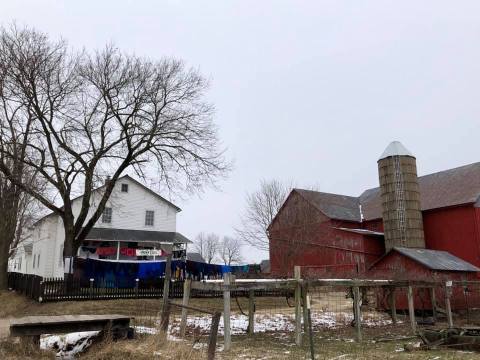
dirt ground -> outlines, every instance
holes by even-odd
[[[408,325],[408,319],[404,319],[403,325],[364,328],[365,341],[361,343],[353,342],[354,332],[350,326],[334,329],[315,330],[314,341],[315,359],[347,360],[352,359],[458,359],[467,360],[480,358],[480,354],[463,351],[446,350],[408,352],[404,350],[404,345],[418,340],[405,338],[412,335]],[[155,326],[161,307],[161,299],[86,301],[61,302],[40,304],[11,292],[0,292],[0,338],[8,336],[9,318],[33,315],[89,314],[115,313],[136,316],[135,325]],[[166,344],[159,344],[157,335],[143,335],[134,340],[118,342],[114,344],[95,345],[80,357],[86,359],[184,359],[193,360],[204,358],[206,339],[202,338],[200,343],[194,345],[193,340],[181,341],[170,341]],[[263,333],[257,333],[253,336],[241,335],[232,335],[232,350],[228,352],[223,351],[223,337],[219,337],[218,344],[217,359],[232,360],[309,359],[308,337],[302,347],[295,346],[293,332],[272,331]],[[51,358],[52,354],[35,352],[29,353],[18,344],[0,340],[0,358],[10,359],[39,358]],[[274,298],[257,298],[257,314],[280,313],[291,314],[293,310],[286,299]],[[345,297],[340,293],[331,303],[318,301],[314,306],[315,311],[327,311],[332,310],[350,311],[350,302],[341,300]],[[195,299],[193,305],[203,308],[221,309],[221,299]],[[247,307],[246,299],[238,299],[238,303],[232,299],[232,311],[238,313]],[[400,338],[404,339],[392,341],[376,341],[383,338]]]

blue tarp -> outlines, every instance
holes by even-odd
[[[77,258],[75,261],[75,277],[82,280],[82,282],[88,282],[92,277],[96,284],[102,284],[106,287],[110,286],[125,287],[134,287],[137,278],[144,283],[157,280],[165,276],[165,261],[124,262]],[[186,277],[198,279],[213,278],[218,278],[222,277],[224,273],[248,273],[252,266],[247,265],[239,266],[233,266],[210,264],[192,261],[173,260],[171,265],[172,269],[172,277],[176,279],[182,279]]]

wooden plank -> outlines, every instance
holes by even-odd
[[[396,324],[397,322],[396,300],[396,288],[394,287],[390,287],[389,296],[389,303],[392,321],[393,324]]]
[[[409,312],[409,316],[412,330],[415,334],[416,330],[416,322],[415,315],[414,304],[413,289],[411,285],[409,285],[407,289],[408,304]]]
[[[308,333],[308,320],[307,301],[307,284],[304,283],[302,286],[302,299],[303,319],[303,330],[305,334]]]
[[[208,346],[207,353],[207,360],[214,360],[215,356],[216,347],[218,332],[219,323],[221,315],[221,313],[220,312],[216,312],[212,317],[212,323],[210,333]]]
[[[230,317],[230,311],[231,313],[230,304],[230,290],[226,290],[223,292],[224,308],[224,347],[225,351],[229,351],[231,348],[231,340]],[[231,274],[226,272],[223,276],[224,284],[228,286],[231,282]]]
[[[432,316],[434,321],[436,322],[437,320],[437,309],[436,311],[437,306],[436,297],[435,288],[430,288],[430,296],[432,308]]]
[[[356,339],[357,343],[362,341],[361,320],[361,307],[360,290],[358,286],[354,286],[356,287],[353,287],[353,297],[354,313],[355,329],[356,335]]]
[[[248,314],[248,332],[251,336],[252,335],[254,334],[254,327],[255,321],[254,317],[255,309],[255,297],[254,290],[249,290]]]
[[[294,266],[294,274],[296,281],[297,279],[297,284],[295,290],[295,342],[297,346],[302,346],[302,320],[301,297],[301,285],[300,281],[301,277],[301,270],[300,266]]]
[[[445,297],[446,311],[448,326],[449,328],[453,328],[453,320],[451,308],[451,304],[450,300],[452,289],[452,283],[451,281],[447,281],[445,285]]]
[[[186,280],[184,283],[183,295],[181,320],[180,325],[180,336],[181,338],[185,338],[186,332],[188,309],[186,306],[188,306],[190,297],[191,281],[192,280]]]
[[[11,336],[35,336],[45,334],[65,333],[81,331],[99,331],[104,330],[107,326],[111,326],[116,329],[129,329],[131,317],[118,315],[107,316],[103,315],[95,316],[84,315],[72,316],[56,316],[46,317],[35,316],[11,320],[10,330]]]
[[[294,279],[259,279],[253,280],[243,279],[231,285],[226,285],[219,281],[192,281],[192,289],[211,291],[215,291],[236,290],[240,291],[280,289],[295,289],[298,282]],[[377,287],[386,286],[407,287],[409,284],[416,287],[422,287],[429,288],[441,285],[439,281],[408,281],[388,280],[348,279],[321,279],[305,280],[299,279],[300,284],[306,283],[310,286],[315,287],[329,286],[348,287],[352,287],[356,286],[363,287]]]

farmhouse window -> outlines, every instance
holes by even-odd
[[[153,226],[154,224],[154,211],[148,210],[147,209],[145,216],[145,225],[148,226]]]
[[[128,193],[128,184],[121,184],[121,192],[123,192]]]
[[[112,208],[110,207],[105,207],[105,208],[102,215],[102,222],[105,223],[111,223],[112,221]]]

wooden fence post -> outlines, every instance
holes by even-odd
[[[167,255],[166,265],[165,270],[164,286],[163,293],[163,302],[161,318],[161,329],[164,333],[165,338],[168,332],[168,327],[170,312],[169,299],[169,295],[171,276],[171,270],[172,252],[170,251],[169,255]]]
[[[224,305],[224,347],[225,351],[229,351],[231,347],[231,340],[230,317],[230,290],[225,288],[223,293]],[[223,276],[223,284],[227,286],[231,285],[231,274],[226,272]]]
[[[453,321],[451,307],[450,299],[452,290],[452,281],[447,281],[445,285],[445,296],[446,312],[448,324],[448,327],[451,328],[453,327]]]
[[[207,353],[207,360],[214,360],[216,348],[217,339],[219,323],[221,315],[221,313],[216,311],[212,317],[212,323],[211,328]]]
[[[186,333],[187,321],[188,309],[185,307],[183,307],[182,310],[180,326],[180,336],[181,338],[185,338]],[[188,279],[184,281],[183,298],[182,304],[185,306],[188,306],[190,297],[191,281],[192,280]]]
[[[361,310],[360,295],[360,291],[359,286],[354,286],[353,288],[353,292],[354,314],[355,327],[356,335],[356,339],[357,343],[362,341],[361,320]]]
[[[308,325],[308,315],[307,302],[307,298],[308,294],[307,287],[304,283],[302,286],[302,299],[303,319],[303,328],[304,334],[307,334],[309,330]]]
[[[389,297],[389,304],[391,313],[392,323],[395,324],[397,323],[396,301],[396,290],[395,286],[393,286],[390,288]]]
[[[255,321],[254,317],[255,309],[255,299],[254,290],[249,290],[248,314],[248,333],[251,335],[255,334],[254,333],[254,327]]]
[[[435,289],[436,288],[432,287],[430,289],[430,294],[432,309],[432,316],[435,323],[437,320],[437,315],[436,306],[437,308],[436,299]]]
[[[407,294],[408,298],[409,316],[411,324],[412,331],[415,332],[416,332],[416,323],[414,306],[414,302],[413,289],[411,285],[409,285],[408,288]]]
[[[301,270],[300,266],[294,266],[294,277],[297,282],[295,290],[295,341],[296,345],[301,346],[302,344],[302,315],[301,282],[300,284],[301,276]]]

